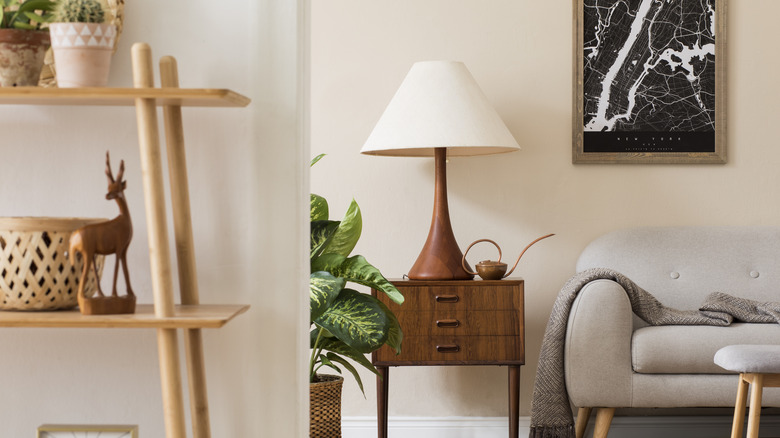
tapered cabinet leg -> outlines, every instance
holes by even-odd
[[[576,438],[582,438],[584,437],[592,410],[592,408],[588,407],[579,407],[578,414],[576,419],[575,430]]]
[[[612,419],[614,418],[615,408],[597,408],[596,420],[594,430],[593,438],[607,438]]]
[[[388,434],[388,400],[389,378],[389,370],[387,366],[377,366],[378,375],[376,379],[377,383],[377,416],[378,438],[387,438]]]
[[[508,415],[509,419],[509,438],[519,438],[519,402],[520,380],[520,366],[510,365],[508,372],[508,385],[509,401],[508,405],[509,409]]]

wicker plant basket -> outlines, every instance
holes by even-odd
[[[340,376],[326,375],[318,375],[319,382],[314,383],[310,383],[310,438],[341,438],[341,392],[344,379]]]
[[[0,218],[0,310],[48,310],[70,308],[77,306],[77,296],[80,274],[83,267],[83,261],[80,256],[73,267],[70,263],[67,256],[70,234],[82,226],[92,223],[101,222],[106,219],[48,218]],[[85,290],[87,297],[95,293],[97,282],[94,271],[90,269]],[[98,272],[102,272],[104,256],[97,256]]]

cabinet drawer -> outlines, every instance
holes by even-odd
[[[506,335],[520,335],[520,314],[514,310],[486,311],[444,310],[432,311],[402,311],[395,312],[405,337],[418,336],[455,335],[465,336]]]
[[[418,284],[413,281],[393,282],[405,298],[404,306],[399,306],[389,300],[383,293],[376,295],[395,312],[405,309],[424,310],[505,310],[514,309],[522,311],[523,305],[523,293],[522,282],[496,281],[490,283],[474,281],[451,284],[444,282]]]
[[[386,346],[375,353],[375,363],[390,362],[397,364],[404,362],[412,364],[423,364],[427,362],[434,364],[455,364],[469,362],[509,362],[524,363],[524,348],[521,337],[517,336],[404,336],[401,355],[395,355],[394,351]]]

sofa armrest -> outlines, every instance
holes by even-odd
[[[632,407],[632,375],[631,344],[634,318],[630,303],[624,289],[618,284],[609,280],[596,280],[584,286],[573,303],[568,322],[564,352],[565,379],[570,400],[577,407]]]

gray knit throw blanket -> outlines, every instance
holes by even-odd
[[[592,280],[605,279],[615,281],[625,289],[634,313],[651,325],[707,325],[726,326],[736,320],[745,322],[762,323],[780,322],[780,303],[762,303],[717,292],[710,294],[699,310],[686,311],[673,309],[662,305],[657,299],[620,273],[608,269],[598,268],[578,273],[565,284],[555,301],[543,340],[532,399],[530,438],[575,438],[573,417],[564,381],[564,343],[568,319],[572,304],[582,287]]]

